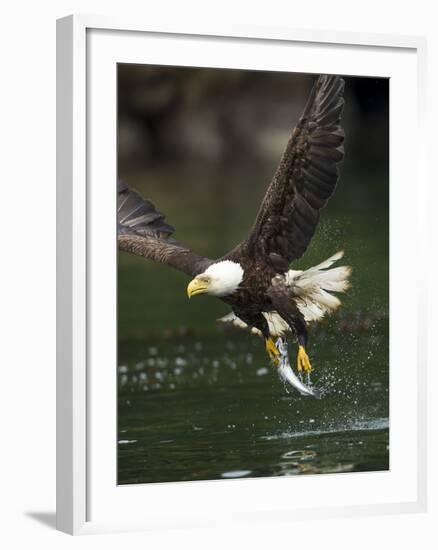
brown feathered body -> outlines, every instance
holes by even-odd
[[[240,263],[244,271],[243,280],[236,292],[229,296],[219,298],[232,307],[233,311],[241,313],[245,311],[249,314],[253,315],[260,312],[266,312],[271,311],[273,307],[268,294],[268,291],[277,272],[270,264],[263,261],[247,257],[242,257]]]

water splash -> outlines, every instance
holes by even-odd
[[[389,418],[373,418],[375,419],[359,420],[355,420],[350,423],[347,422],[340,424],[334,421],[332,426],[322,427],[318,429],[299,431],[287,431],[275,434],[261,436],[260,439],[269,441],[271,440],[295,438],[310,436],[315,436],[355,431],[383,430],[389,428]]]

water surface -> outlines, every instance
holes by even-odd
[[[144,357],[140,361],[128,360],[119,367],[119,483],[135,483],[285,475],[386,470],[389,465],[389,451],[388,388],[385,367],[385,343],[380,336],[361,333],[356,337],[336,332],[319,330],[315,339],[324,339],[325,345],[319,351],[316,342],[309,350],[316,368],[311,378],[324,395],[321,400],[300,396],[295,390],[284,385],[266,359],[259,339],[255,336],[219,330],[214,337],[198,340],[187,336],[129,349],[127,356]]]
[[[346,254],[342,262],[353,266],[352,287],[342,299],[344,307],[319,326],[310,328],[309,355],[315,370],[311,378],[324,397],[320,400],[304,397],[283,385],[267,358],[261,341],[249,333],[218,325],[214,320],[230,311],[220,300],[203,296],[188,301],[186,294],[187,276],[125,253],[119,254],[118,295],[118,320],[119,348],[118,480],[120,484],[285,475],[386,470],[389,466],[389,308],[388,304],[389,268],[388,175],[385,166],[371,171],[357,161],[352,171],[346,163],[336,194],[322,213],[319,228],[303,258],[293,266],[302,269],[318,263],[343,248]],[[198,164],[164,167],[122,174],[141,193],[153,199],[177,230],[176,237],[209,257],[219,257],[247,235],[274,167],[267,162],[248,170],[248,164],[219,166]],[[296,347],[290,342],[291,362],[295,361]]]

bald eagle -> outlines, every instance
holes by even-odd
[[[338,178],[338,165],[344,158],[344,133],[340,124],[343,107],[344,80],[337,76],[320,75],[315,82],[302,115],[287,144],[279,165],[267,190],[252,228],[247,238],[224,256],[215,260],[198,255],[172,238],[174,230],[150,201],[146,200],[121,181],[118,185],[118,245],[120,249],[167,265],[182,271],[191,278],[187,288],[188,298],[204,293],[215,296],[230,306],[232,312],[220,320],[242,327],[248,327],[263,337],[267,353],[274,364],[279,365],[280,352],[275,338],[284,338],[290,330],[298,342],[297,371],[311,372],[311,364],[306,351],[308,324],[337,309],[342,302],[332,293],[344,292],[349,286],[350,266],[330,267],[344,255],[339,252],[320,264],[304,271],[290,269],[290,264],[304,254],[315,232],[322,209],[334,191]]]

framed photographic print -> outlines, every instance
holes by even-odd
[[[241,29],[153,29],[134,23],[73,15],[58,21],[58,430],[58,529],[71,533],[216,524],[225,521],[318,517],[422,510],[425,505],[425,363],[419,307],[425,299],[425,288],[409,266],[420,265],[424,183],[421,145],[424,42],[416,38]]]

